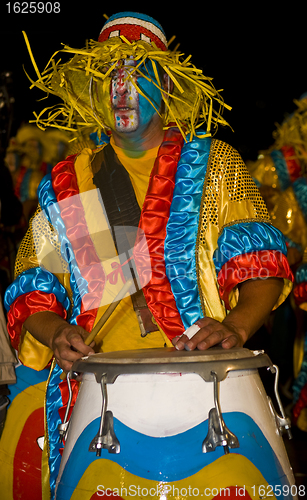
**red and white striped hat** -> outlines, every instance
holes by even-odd
[[[167,50],[167,42],[165,34],[161,25],[151,17],[143,14],[132,12],[123,12],[110,16],[102,29],[99,36],[98,41],[103,42],[112,37],[118,37],[122,35],[129,41],[133,41],[142,40],[148,43],[154,42],[157,47],[162,50]]]

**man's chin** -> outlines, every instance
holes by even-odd
[[[131,135],[135,133],[138,133],[139,126],[137,125],[125,126],[117,125],[115,131],[118,133],[127,135]]]

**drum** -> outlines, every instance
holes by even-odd
[[[74,372],[82,375],[80,391],[69,422],[64,423],[66,440],[56,487],[56,500],[92,500],[104,497],[121,499],[150,498],[157,500],[184,500],[201,496],[208,499],[237,498],[260,499],[268,496],[294,499],[298,493],[281,434],[283,429],[289,429],[289,423],[283,414],[279,415],[265,391],[257,369],[265,366],[274,373],[278,371],[264,352],[248,350],[244,348],[227,350],[215,347],[206,351],[177,351],[173,348],[95,354],[80,360],[73,365]]]
[[[42,500],[42,477],[41,468],[43,457],[44,429],[44,402],[49,369],[38,371],[20,364],[16,368],[16,384],[9,385],[10,393],[9,397],[10,401],[3,432],[0,441],[0,500]]]

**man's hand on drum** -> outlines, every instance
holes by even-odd
[[[94,354],[94,350],[95,342],[92,342],[89,347],[85,344],[85,340],[89,334],[87,331],[80,326],[68,324],[63,318],[50,311],[42,311],[29,316],[24,323],[24,327],[40,342],[51,349],[59,366],[66,372],[69,372],[74,362],[84,356]]]
[[[199,329],[192,337],[189,333],[189,329],[188,328],[187,333],[173,339],[173,345],[179,350],[195,350],[193,349],[205,350],[215,345],[219,345],[226,349],[233,347],[242,347],[247,339],[243,329],[235,328],[234,325],[222,323],[212,318],[207,317],[196,321],[195,326],[199,327]]]
[[[222,348],[229,349],[233,347],[242,347],[247,340],[258,330],[267,318],[276,304],[283,288],[283,280],[278,278],[272,277],[265,279],[251,279],[241,283],[238,287],[239,293],[237,305],[231,309],[223,321],[221,322],[209,317],[199,319],[196,323],[186,330],[182,336],[173,338],[173,344],[179,351],[184,349],[191,350],[197,349],[204,350],[216,345],[220,345]]]
[[[95,342],[88,346],[84,342],[89,333],[80,326],[67,324],[61,324],[54,333],[50,347],[54,353],[55,358],[58,364],[65,372],[69,372],[74,362],[84,356],[95,354],[93,349]]]

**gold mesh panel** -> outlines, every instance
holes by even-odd
[[[36,256],[41,253],[42,247],[47,239],[50,241],[57,254],[60,258],[62,270],[63,273],[68,273],[68,266],[66,262],[62,257],[60,251],[60,240],[58,234],[47,220],[43,213],[39,204],[37,209],[30,221],[28,230],[19,247],[15,264],[15,277],[24,271],[31,268],[37,267],[39,264]]]
[[[202,227],[200,233],[200,243],[204,244],[205,238],[205,233],[209,224],[219,226],[219,213],[218,209],[220,201],[219,200],[223,182],[228,193],[229,202],[239,202],[244,200],[248,200],[252,203],[254,210],[254,215],[253,219],[248,218],[248,213],[245,221],[257,220],[270,223],[268,211],[259,191],[245,165],[241,157],[236,150],[226,143],[215,139],[212,141],[204,190],[202,216]],[[234,219],[233,224],[240,222]],[[219,227],[219,234],[223,228]]]

